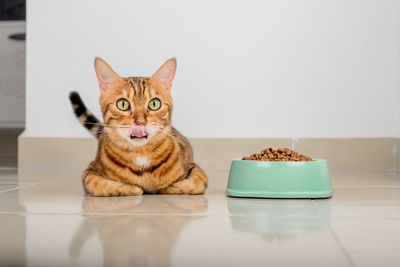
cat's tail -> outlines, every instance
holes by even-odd
[[[100,121],[88,110],[77,92],[73,91],[69,93],[69,96],[72,107],[76,116],[83,126],[87,129],[88,129],[91,134],[97,138],[99,138],[104,129],[104,127]]]

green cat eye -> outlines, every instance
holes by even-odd
[[[153,99],[149,101],[148,108],[153,111],[159,110],[161,107],[161,101],[157,98],[153,98]]]
[[[120,109],[122,111],[126,111],[130,109],[130,105],[129,101],[123,98],[122,98],[118,100],[116,104],[118,109]]]

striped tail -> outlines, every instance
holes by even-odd
[[[101,135],[104,129],[104,128],[100,121],[88,110],[77,92],[73,91],[74,92],[71,92],[69,96],[71,103],[73,109],[75,114],[78,119],[86,129],[88,129],[91,134],[97,138]]]

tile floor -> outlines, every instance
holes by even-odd
[[[80,182],[81,170],[19,170],[26,183],[17,184],[17,169],[0,169],[0,266],[237,266],[400,266],[400,173],[391,172],[346,172],[332,173],[332,181],[335,194],[330,200],[279,200],[227,198],[224,193],[228,171],[208,171],[210,178],[210,186],[206,195],[190,196],[147,195],[139,197],[107,198],[84,197]]]
[[[207,194],[198,196],[147,195],[139,197],[101,198],[88,197],[84,195],[80,182],[81,170],[16,170],[16,146],[9,145],[10,157],[3,153],[0,158],[0,266],[195,266],[375,266],[400,266],[400,172],[335,172],[331,173],[334,195],[331,199],[312,200],[243,199],[226,197],[224,193],[229,170],[218,166],[207,171],[210,182]]]

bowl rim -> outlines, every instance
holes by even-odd
[[[240,158],[239,158],[232,159],[232,162],[246,162],[250,163],[250,162],[262,164],[289,164],[287,163],[294,164],[312,164],[324,162],[326,162],[328,161],[324,159],[320,159],[316,158],[311,161],[268,161],[250,160],[244,160]]]

